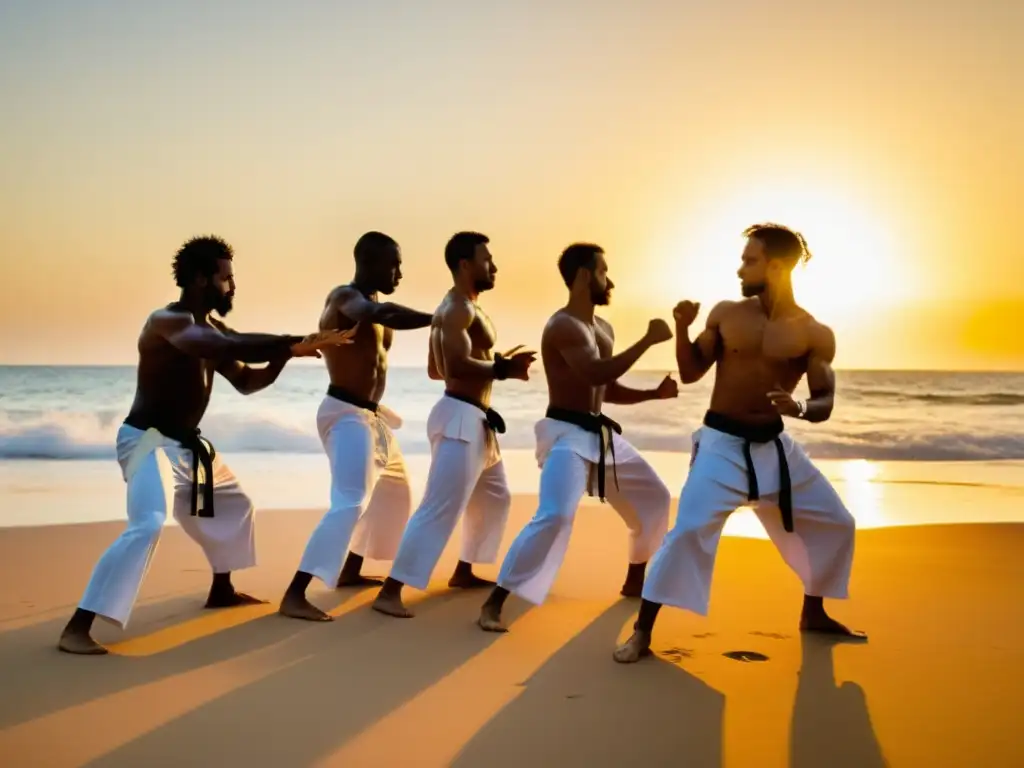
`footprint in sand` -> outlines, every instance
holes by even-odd
[[[781,634],[779,633],[756,631],[753,631],[749,633],[751,635],[763,637],[780,640],[789,639],[790,635]]]
[[[735,660],[744,662],[761,661],[765,661],[769,660],[769,657],[760,653],[752,651],[731,651],[723,653],[723,656]]]
[[[681,659],[693,657],[693,651],[689,649],[674,647],[658,652],[662,657],[671,662],[677,663],[683,660]]]
[[[696,634],[692,635],[693,638],[702,639],[713,637],[716,635],[712,632],[705,632],[707,633]]]

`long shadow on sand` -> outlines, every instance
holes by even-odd
[[[842,642],[822,637],[803,636],[801,640],[802,661],[790,729],[790,765],[794,768],[815,768],[826,765],[832,768],[874,768],[887,765],[872,724],[864,691],[858,684],[848,681],[837,687],[834,674],[833,649]]]
[[[484,650],[502,636],[478,631],[473,625],[483,596],[477,591],[466,593],[450,593],[418,603],[416,619],[408,620],[388,618],[367,610],[358,612],[371,628],[361,634],[338,637],[330,631],[317,635],[316,643],[303,643],[303,655],[289,665],[193,709],[88,763],[94,768],[109,768],[155,764],[152,756],[164,755],[175,765],[262,765],[303,766],[313,764]],[[516,619],[526,609],[510,605],[508,620]]]
[[[635,601],[618,601],[559,651],[526,682],[522,694],[499,713],[468,742],[452,765],[458,768],[539,765],[603,766],[608,765],[684,765],[696,768],[717,768],[721,764],[725,696],[672,663],[655,658],[633,665],[619,665],[611,659],[615,641],[624,624],[636,613]]]
[[[288,619],[274,613],[207,634],[153,655],[136,657],[113,654],[99,657],[78,657],[58,652],[55,644],[67,617],[0,634],[0,673],[5,695],[0,698],[0,729],[27,722],[70,707],[222,662],[302,636],[326,633],[342,643],[349,635],[369,631],[376,623],[368,620],[367,610],[359,608],[324,624]],[[237,609],[204,612],[201,608],[205,596],[204,592],[140,606],[132,624],[156,631],[217,613],[225,615]],[[312,594],[313,600],[327,611],[360,596],[359,590],[346,589]],[[97,622],[96,637],[104,642],[119,635]],[[427,597],[420,605],[448,597],[442,594]]]

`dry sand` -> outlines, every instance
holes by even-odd
[[[259,514],[259,568],[236,575],[238,587],[275,601],[271,606],[217,611],[200,610],[209,580],[202,554],[177,528],[167,528],[127,632],[97,622],[96,638],[113,646],[107,657],[73,657],[56,652],[55,642],[98,556],[123,525],[106,523],[0,530],[0,702],[0,762],[1,766],[217,766],[548,766],[899,766],[1012,768],[1024,765],[1018,688],[1024,680],[1024,566],[1024,525],[1005,524],[879,529],[859,533],[851,601],[828,604],[838,618],[871,633],[869,644],[834,646],[796,632],[800,586],[767,541],[726,538],[720,554],[708,619],[666,609],[655,632],[655,657],[628,667],[613,663],[611,649],[629,631],[637,603],[616,597],[626,563],[623,525],[610,510],[588,502],[579,515],[571,549],[552,598],[538,609],[509,600],[510,634],[485,635],[473,625],[483,593],[453,593],[443,586],[457,553],[455,536],[426,594],[409,591],[419,615],[411,621],[390,619],[367,609],[374,591],[311,589],[312,599],[339,618],[331,624],[307,624],[273,614],[319,513],[272,511]],[[533,510],[534,498],[517,497],[502,553]],[[740,651],[762,653],[766,661],[740,661],[723,654]],[[478,569],[493,578],[497,566]]]

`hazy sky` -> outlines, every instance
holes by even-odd
[[[352,243],[368,228],[389,232],[403,245],[406,277],[394,300],[432,310],[449,284],[441,253],[447,236],[464,227],[488,232],[499,269],[497,288],[482,300],[499,326],[499,345],[536,344],[543,322],[565,297],[554,262],[563,247],[576,239],[604,244],[618,289],[608,313],[624,346],[638,336],[653,313],[666,317],[680,297],[711,303],[736,296],[740,228],[757,220],[778,219],[805,232],[815,257],[798,279],[798,299],[838,331],[840,367],[1023,368],[1024,252],[1020,227],[1024,182],[1024,3],[1007,0],[717,2],[454,1],[418,2],[188,2],[0,0],[0,363],[133,363],[138,328],[149,310],[175,297],[169,262],[178,245],[194,234],[216,232],[235,245],[238,294],[231,321],[238,329],[298,333],[313,330],[327,290],[352,276]],[[423,333],[398,339],[393,364],[419,364],[425,359]],[[642,368],[668,366],[672,351],[668,344],[642,361]]]

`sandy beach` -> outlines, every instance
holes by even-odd
[[[1017,524],[922,526],[866,530],[859,534],[850,602],[830,604],[837,617],[871,633],[870,643],[833,645],[795,631],[801,588],[766,540],[724,538],[708,619],[666,609],[656,631],[655,657],[630,667],[613,663],[610,650],[629,631],[637,603],[616,596],[624,568],[625,536],[615,513],[588,500],[579,517],[570,551],[551,600],[536,609],[511,599],[509,635],[486,635],[473,625],[483,594],[449,592],[444,583],[458,551],[454,537],[426,593],[408,592],[418,615],[411,621],[391,620],[368,609],[375,591],[311,589],[313,600],[337,617],[331,624],[309,624],[275,616],[276,602],[289,579],[319,511],[269,511],[258,514],[259,567],[236,575],[238,587],[271,600],[271,605],[208,612],[201,609],[209,579],[201,553],[176,526],[167,528],[130,625],[124,633],[98,622],[95,636],[114,651],[104,658],[71,657],[55,651],[56,635],[79,597],[94,561],[123,525],[119,522],[0,529],[0,668],[5,690],[0,709],[0,762],[6,766],[501,766],[505,765],[876,766],[1018,766],[1024,764],[1016,691],[1024,669],[1021,644],[1024,526]],[[518,495],[502,553],[533,510],[534,498]]]

